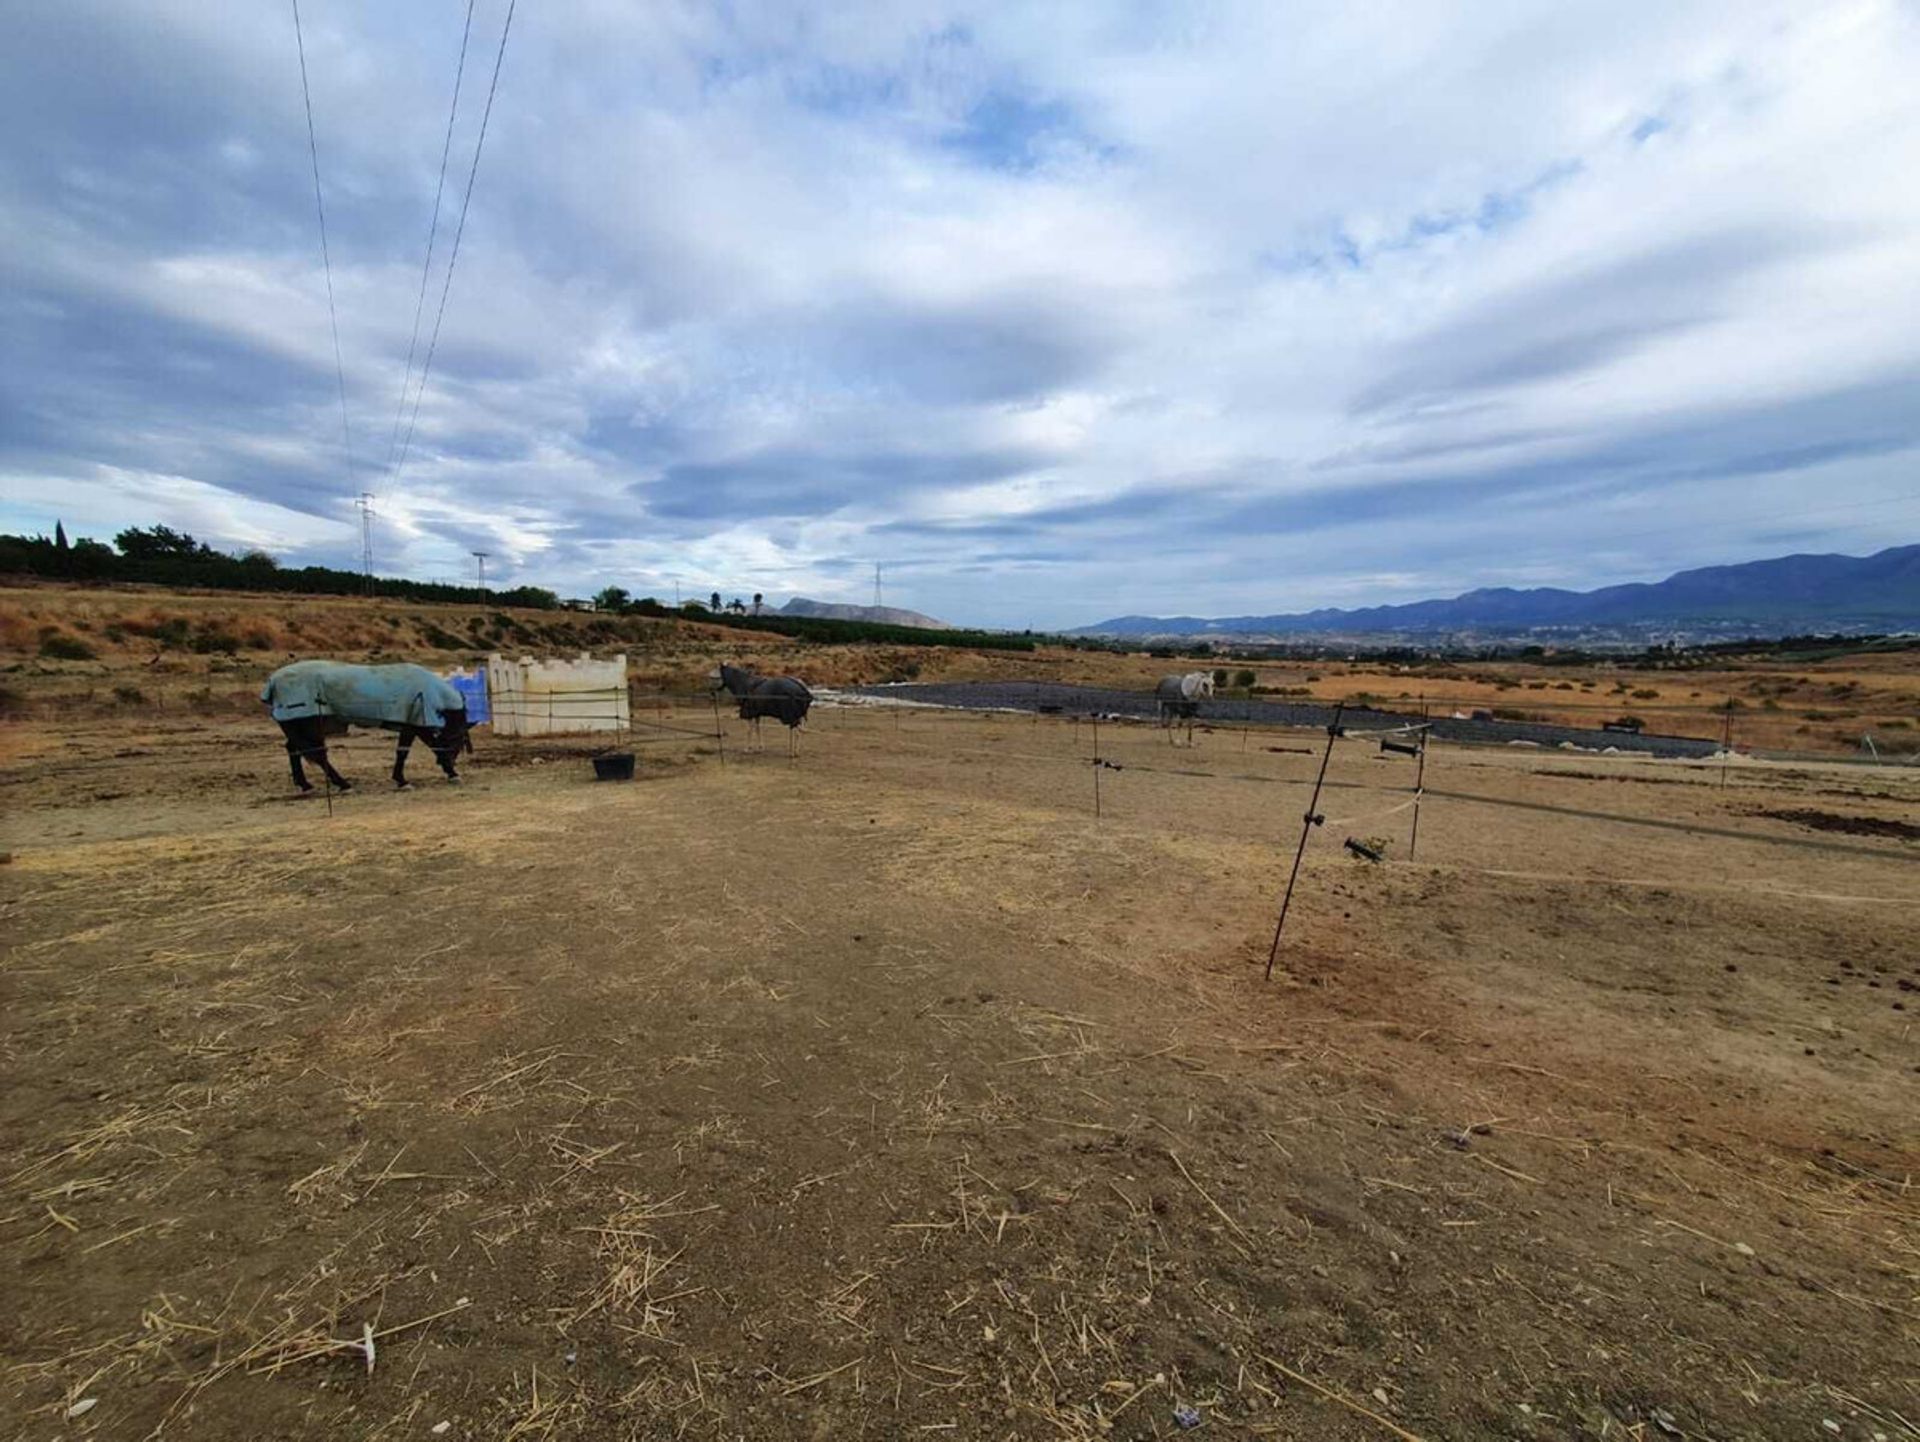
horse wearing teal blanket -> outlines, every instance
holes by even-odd
[[[351,784],[336,771],[327,755],[326,736],[344,733],[350,724],[399,732],[392,778],[397,788],[406,789],[405,767],[414,739],[426,740],[450,783],[459,781],[454,760],[461,750],[472,751],[464,696],[446,680],[424,667],[407,664],[372,666],[313,660],[293,663],[273,672],[260,695],[284,733],[294,783],[302,792],[313,789],[302,766],[305,759],[315,760],[333,786],[347,791]]]

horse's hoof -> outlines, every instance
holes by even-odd
[[[396,791],[407,791],[412,789],[411,783],[403,780],[396,780],[394,784]]]
[[[460,785],[463,779],[457,776],[449,776],[446,778],[448,785]]]

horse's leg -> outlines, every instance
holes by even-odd
[[[306,778],[302,759],[307,740],[298,730],[295,724],[282,722],[282,729],[293,782],[297,789],[302,792],[312,791],[312,783]]]
[[[456,783],[460,780],[455,765],[455,759],[458,749],[457,743],[449,743],[444,729],[440,734],[437,742],[430,741],[436,759],[447,779]]]
[[[408,726],[401,726],[398,735],[392,778],[397,789],[407,789],[408,785],[404,773],[406,764],[415,735],[415,728]]]
[[[316,761],[331,784],[337,789],[344,792],[351,789],[351,784],[334,768],[329,757],[324,733],[316,727],[307,754]]]

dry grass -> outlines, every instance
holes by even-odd
[[[692,763],[635,787],[594,787],[569,763],[476,768],[469,788],[355,797],[329,824],[284,825],[218,730],[192,738],[151,793],[100,803],[68,777],[22,778],[5,885],[8,1093],[0,1242],[19,1269],[2,1388],[37,1427],[92,1397],[88,1426],[205,1437],[284,1435],[311,1424],[406,1436],[442,1421],[483,1436],[1171,1436],[1175,1405],[1247,1435],[1448,1437],[1565,1431],[1800,1434],[1832,1415],[1901,1436],[1920,1273],[1907,1015],[1889,1010],[1914,909],[1901,842],[1864,841],[1858,853],[1796,851],[1793,827],[1740,813],[1761,798],[1864,785],[1847,772],[1756,770],[1722,794],[1684,767],[1621,763],[1618,812],[1751,827],[1763,839],[1708,848],[1683,833],[1574,829],[1559,816],[1442,806],[1423,822],[1423,862],[1374,868],[1310,854],[1298,936],[1271,988],[1256,980],[1311,759],[1205,736],[1176,773],[1161,738],[1124,727],[1102,740],[1125,765],[1098,826],[1088,814],[1082,738],[1055,724],[829,713],[800,762]],[[1565,796],[1550,759],[1439,752],[1451,784],[1517,799]],[[1380,766],[1348,757],[1333,770],[1349,796],[1384,789]],[[1832,956],[1859,974],[1828,988]]]

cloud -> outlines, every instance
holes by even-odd
[[[446,316],[404,470],[390,460],[433,192],[462,13],[350,2],[303,8],[352,440],[344,444],[290,16],[272,7],[199,11],[77,0],[24,11],[0,54],[0,461],[13,525],[171,523],[300,559],[357,560],[356,494],[376,493],[380,564],[419,575],[461,574],[469,548],[493,551],[489,572],[560,587],[862,595],[875,560],[902,602],[964,622],[1067,625],[1122,611],[1250,613],[1515,583],[1604,584],[1773,549],[1872,549],[1913,536],[1920,305],[1920,17],[1899,2],[1664,6],[1624,27],[1606,7],[1066,6],[577,4],[517,13]],[[506,3],[479,0],[427,299],[430,326]]]

